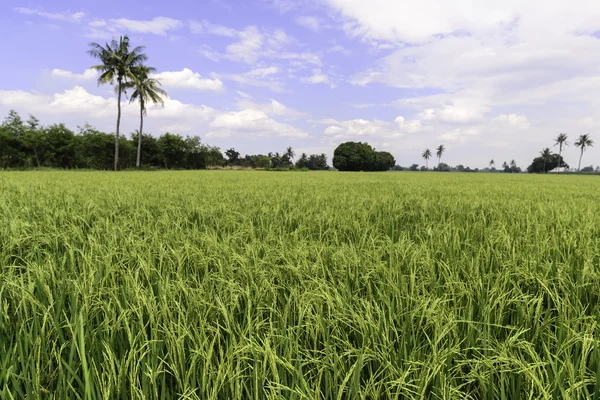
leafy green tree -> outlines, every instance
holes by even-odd
[[[329,169],[328,165],[327,164],[327,157],[325,153],[320,153],[322,154],[311,154],[308,159],[308,163],[307,163],[306,167],[311,170],[325,170]]]
[[[43,158],[43,152],[45,145],[45,131],[41,128],[40,123],[38,119],[32,115],[30,115],[25,127],[22,137],[22,141],[24,148],[28,150],[33,152],[37,167],[41,166],[40,158],[44,159]]]
[[[445,146],[442,144],[436,148],[436,153],[438,160],[438,168],[441,161],[442,155],[444,154],[445,150]],[[440,170],[440,168],[437,169]]]
[[[551,154],[549,158],[544,159],[544,157],[540,155],[539,157],[534,158],[531,165],[526,169],[530,173],[542,173],[553,169],[559,167],[559,154]],[[568,163],[567,165],[561,157],[560,168],[567,168],[569,167]]]
[[[75,134],[63,124],[54,124],[47,127],[46,130],[45,135],[49,150],[48,159],[50,166],[60,168],[71,168],[75,167]]]
[[[423,157],[426,161],[426,169],[428,169],[428,160],[431,158],[432,154],[430,150],[431,149],[426,149],[422,154],[422,159]]]
[[[554,146],[558,145],[559,147],[559,159],[562,159],[562,152],[563,146],[567,146],[570,144],[567,142],[567,138],[568,138],[566,133],[561,133],[556,137]]]
[[[161,153],[161,157],[163,166],[168,169],[175,169],[182,168],[185,160],[186,150],[189,146],[185,141],[182,136],[174,134],[165,133],[158,139],[157,143]]]
[[[295,165],[296,167],[300,169],[304,168],[308,168],[308,157],[306,153],[302,153],[300,157],[297,161]]]
[[[8,115],[0,126],[0,165],[2,168],[17,167],[25,165],[25,158],[22,146],[22,136],[25,132],[26,127],[18,113],[14,110],[10,110]]]
[[[121,96],[125,91],[129,83],[135,81],[134,69],[142,64],[147,60],[147,56],[143,53],[144,47],[140,46],[130,50],[130,45],[128,36],[121,36],[119,41],[114,39],[109,43],[103,46],[97,43],[91,43],[88,53],[90,56],[99,60],[102,63],[91,67],[101,73],[98,79],[98,84],[102,85],[107,83],[116,84],[115,90],[117,94],[117,104],[118,108],[115,138],[114,170],[118,170],[119,156],[119,134],[121,115]]]
[[[419,169],[419,165],[415,163],[416,164],[412,164],[409,168],[409,171],[418,171]]]
[[[375,167],[371,170],[382,171],[387,171],[394,167],[395,163],[395,159],[391,153],[383,151],[379,151],[381,152],[376,152],[376,156]]]
[[[137,149],[136,168],[140,169],[141,161],[142,137],[144,116],[147,115],[147,104],[152,103],[158,105],[164,105],[163,97],[167,97],[167,93],[159,87],[161,84],[158,80],[152,77],[151,73],[155,72],[154,68],[143,65],[138,65],[131,68],[133,75],[133,80],[129,81],[126,86],[135,89],[130,100],[132,102],[139,100],[140,106],[140,127],[138,133],[138,142]]]
[[[582,134],[584,135],[580,135],[576,142],[574,143],[576,147],[580,148],[582,150],[581,151],[578,168],[578,172],[580,172],[581,168],[581,162],[583,154],[588,147],[593,147],[594,143],[589,134]]]
[[[368,143],[356,142],[346,142],[339,145],[334,151],[333,164],[335,168],[341,171],[371,171],[376,163],[376,152]]]
[[[226,156],[228,160],[228,164],[231,165],[237,165],[239,162],[240,153],[235,150],[234,148],[229,148],[225,153]]]
[[[99,131],[87,123],[78,127],[78,132],[76,136],[76,142],[77,166],[81,168],[88,168],[106,170],[112,169],[113,166],[114,136]]]
[[[544,148],[540,153],[540,155],[543,161],[543,173],[545,173],[547,172],[546,167],[546,163],[552,161],[552,157],[553,155],[550,150],[549,148]]]

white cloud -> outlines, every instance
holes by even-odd
[[[374,139],[380,143],[384,139],[396,139],[405,135],[403,134],[416,132],[424,129],[419,120],[405,121],[403,117],[397,117],[393,123],[388,121],[359,119],[340,121],[329,119],[322,120],[317,122],[328,125],[323,131],[324,135],[335,141],[348,140],[352,139],[357,140]]]
[[[190,21],[189,26],[192,33],[199,34],[209,34],[227,37],[235,37],[238,33],[235,29],[221,25],[213,24],[205,20],[200,21]]]
[[[160,81],[164,87],[179,88],[188,88],[200,90],[207,90],[218,91],[223,89],[223,82],[219,79],[214,79],[202,78],[200,74],[185,67],[182,71],[167,71],[155,74],[154,77]]]
[[[245,110],[223,113],[217,116],[210,124],[211,131],[206,135],[209,137],[220,137],[241,136],[246,138],[265,137],[277,137],[306,138],[308,134],[290,125],[281,123],[271,118],[263,111],[248,109]]]
[[[53,20],[75,22],[79,22],[86,14],[82,12],[77,12],[73,13],[69,11],[63,12],[46,12],[38,9],[34,9],[23,7],[14,7],[13,10],[22,14],[29,15],[35,15],[44,18]]]
[[[245,108],[232,112],[220,111],[204,105],[188,104],[166,97],[164,107],[153,105],[148,110],[148,116],[145,120],[146,131],[160,133],[164,132],[197,134],[207,132],[209,137],[236,137],[251,139],[262,137],[307,138],[308,134],[304,131],[291,125],[277,121],[268,115],[297,115],[297,112],[274,100],[265,105],[243,104],[251,108]],[[44,122],[65,122],[72,127],[88,121],[109,132],[113,129],[116,116],[116,98],[112,97],[107,98],[89,93],[82,87],[76,86],[71,89],[51,95],[22,91],[0,91],[0,111],[14,109],[21,113],[31,113],[43,118]],[[130,104],[124,101],[121,106],[123,115],[121,130],[124,134],[133,131],[139,123],[139,109],[137,104]]]
[[[479,35],[492,33],[498,30],[510,28],[515,24],[528,26],[523,33],[529,37],[544,40],[543,34],[547,34],[547,40],[566,32],[588,32],[598,29],[597,22],[600,15],[600,3],[594,0],[581,0],[574,2],[567,2],[560,0],[485,0],[475,4],[470,0],[456,0],[451,2],[440,0],[425,0],[417,2],[406,0],[391,1],[385,0],[326,0],[328,4],[346,18],[345,30],[351,35],[362,36],[377,40],[401,41],[415,43],[422,43],[439,36],[456,34],[462,32]]]
[[[431,127],[424,127],[419,119],[414,120],[406,120],[403,116],[398,116],[394,122],[399,126],[400,130],[409,133],[414,133],[423,131],[428,129]]]
[[[318,19],[314,17],[310,16],[300,16],[295,19],[295,20],[297,24],[311,30],[315,32],[318,32],[320,28],[320,23]]]
[[[239,83],[251,86],[260,87],[264,87],[274,92],[284,92],[283,84],[278,80],[276,76],[279,72],[278,68],[274,66],[269,67],[263,67],[254,69],[241,74],[233,74],[226,77]]]
[[[492,123],[493,122],[500,125],[509,125],[519,129],[525,130],[529,128],[530,124],[527,117],[515,114],[503,114],[493,119]]]
[[[93,69],[87,69],[81,74],[74,73],[70,71],[59,69],[53,69],[51,72],[51,76],[60,78],[64,78],[74,80],[93,80],[97,79],[98,75],[97,71]]]
[[[305,82],[312,84],[318,84],[322,83],[330,85],[331,88],[335,87],[335,85],[331,83],[329,77],[325,74],[319,69],[315,69],[314,68],[313,73],[310,77],[308,77],[301,79]]]
[[[252,99],[253,97],[247,93],[242,91],[238,91],[240,90],[236,91],[237,94],[243,98],[248,99]]]
[[[109,25],[111,31],[119,31],[123,30],[138,33],[149,33],[164,36],[170,31],[178,29],[183,25],[181,21],[166,17],[156,17],[151,20],[133,20],[124,18],[116,19],[111,19]]]
[[[237,104],[240,109],[248,109],[261,111],[270,116],[280,116],[295,117],[306,116],[306,114],[290,108],[275,100],[271,99],[269,103],[264,104],[260,104],[253,102],[249,100],[239,100]]]
[[[225,59],[248,64],[254,64],[266,60],[284,60],[293,66],[304,68],[310,65],[321,65],[321,59],[318,55],[309,51],[303,51],[299,52],[289,51],[290,47],[300,45],[298,41],[280,29],[270,30],[251,25],[242,30],[238,30],[225,26],[212,24],[207,21],[196,22],[196,21],[189,22],[191,33],[214,35],[237,39],[226,46],[223,52],[219,53],[205,44],[200,51],[204,56],[214,61]]]
[[[100,19],[98,20],[93,20],[88,23],[89,26],[97,28],[106,26],[107,24],[105,20]]]
[[[251,64],[256,62],[260,55],[262,47],[265,41],[264,37],[255,26],[251,26],[239,33],[240,40],[231,44],[226,47],[226,57],[236,61],[240,61]]]

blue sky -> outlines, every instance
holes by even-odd
[[[421,164],[420,152],[444,143],[447,163],[484,167],[492,157],[498,164],[513,159],[524,168],[560,132],[568,132],[572,143],[579,134],[589,133],[600,142],[600,114],[597,94],[600,88],[600,1],[526,0],[468,0],[307,0],[112,1],[27,1],[5,0],[0,4],[0,41],[4,56],[0,68],[0,113],[5,116],[9,109],[37,116],[44,124],[64,122],[73,129],[87,122],[109,133],[114,130],[117,102],[110,86],[96,86],[96,73],[87,69],[95,63],[86,53],[90,41],[103,42],[127,33],[133,44],[146,46],[147,55],[169,95],[164,107],[150,109],[144,126],[156,136],[166,131],[195,136],[224,150],[233,146],[243,154],[284,150],[289,144],[299,152],[326,152],[330,158],[336,145],[346,140],[367,141],[378,149],[390,151],[400,165]],[[125,103],[122,132],[130,133],[139,125],[137,104]],[[600,164],[600,143],[585,154],[583,165]],[[575,167],[580,153],[572,146],[566,150],[565,159]]]

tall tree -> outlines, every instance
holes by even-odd
[[[502,165],[503,171],[506,172],[507,172],[508,168],[509,170],[509,165],[505,160]]]
[[[490,168],[493,168],[495,166],[495,162],[492,158],[489,163]]]
[[[436,154],[438,158],[438,168],[441,162],[441,158],[445,150],[445,148],[443,144],[439,146],[438,146],[436,150]]]
[[[133,80],[127,83],[126,87],[131,87],[134,91],[130,100],[132,102],[139,99],[140,107],[140,127],[138,133],[138,138],[136,164],[136,168],[140,169],[141,163],[141,157],[142,137],[144,116],[148,114],[146,104],[151,103],[159,105],[164,105],[163,97],[167,97],[167,93],[159,87],[162,83],[151,76],[155,69],[144,65],[139,65],[132,68],[133,76]]]
[[[549,148],[544,148],[540,153],[540,155],[543,161],[543,173],[546,173],[546,163],[551,161],[552,159],[552,153]]]
[[[103,46],[97,43],[90,43],[90,49],[87,53],[92,57],[99,60],[102,63],[91,67],[99,72],[98,85],[109,83],[114,85],[116,80],[115,90],[117,94],[118,110],[115,137],[115,147],[114,170],[118,170],[119,154],[119,134],[121,114],[121,96],[125,92],[127,83],[135,80],[133,69],[147,60],[147,56],[143,53],[144,47],[140,46],[130,50],[129,40],[128,36],[121,36],[119,42],[115,39]]]
[[[426,149],[422,154],[422,159],[423,157],[426,161],[426,167],[428,170],[428,161],[432,155],[430,149]]]
[[[567,141],[567,134],[565,133],[561,133],[556,137],[554,146],[558,145],[559,147],[559,155],[558,153],[559,159],[558,166],[560,172],[560,167],[562,163],[562,155],[561,157],[563,145],[568,147],[569,143]]]
[[[287,147],[285,154],[288,158],[290,162],[293,161],[294,157],[295,157],[295,153],[291,146]]]
[[[593,147],[594,143],[589,134],[582,134],[584,135],[580,135],[576,142],[574,143],[576,147],[577,147],[581,148],[581,152],[579,161],[578,172],[580,172],[581,168],[581,162],[583,154],[588,147]]]
[[[517,167],[516,161],[513,158],[510,163],[511,173],[514,173],[516,171]]]

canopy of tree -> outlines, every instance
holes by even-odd
[[[530,173],[544,173],[552,170],[558,167],[559,159],[559,154],[551,154],[544,162],[544,157],[542,156],[535,158],[532,163],[526,170]],[[560,168],[569,168],[569,165],[562,160],[561,162]]]
[[[339,145],[334,151],[333,166],[340,171],[386,171],[395,166],[395,158],[388,152],[378,152],[371,146],[367,143],[357,142],[346,142]]]

